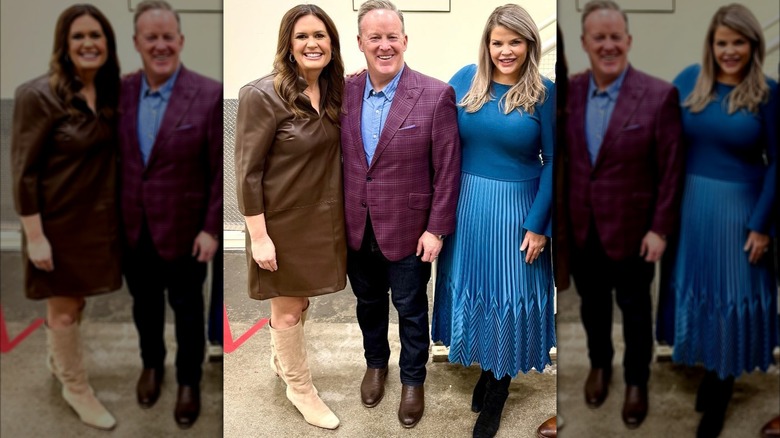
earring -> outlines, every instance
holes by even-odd
[[[290,52],[288,56],[289,61],[294,64],[296,62],[294,57],[292,53]]]

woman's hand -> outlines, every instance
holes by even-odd
[[[534,233],[533,231],[527,230],[520,247],[520,251],[526,251],[525,260],[526,263],[531,264],[539,257],[546,244],[546,236]]]
[[[46,236],[42,234],[34,240],[28,240],[27,247],[28,257],[33,264],[37,269],[49,272],[53,271],[54,267],[51,246]]]
[[[253,258],[260,267],[261,268],[273,272],[278,270],[278,267],[276,258],[275,247],[270,237],[266,235],[266,236],[256,239],[252,239],[251,244],[251,249]]]
[[[769,236],[755,231],[751,231],[748,236],[745,244],[743,250],[748,253],[749,262],[753,264],[757,263],[769,249],[770,240]]]

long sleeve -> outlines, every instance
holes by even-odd
[[[679,221],[679,209],[682,189],[685,157],[682,139],[682,129],[678,89],[671,87],[658,109],[655,127],[655,157],[658,174],[658,195],[652,220],[651,231],[664,236],[676,232]]]
[[[552,82],[545,78],[544,82],[546,94],[544,103],[537,105],[541,125],[540,140],[540,153],[542,157],[542,169],[540,174],[539,189],[523,226],[526,229],[541,235],[552,236],[552,219],[551,215],[553,194],[553,152],[555,148],[555,111],[556,99],[555,88]]]
[[[52,112],[52,108],[43,93],[26,83],[17,89],[15,95],[11,139],[11,155],[14,203],[18,215],[25,216],[40,213],[39,174],[43,167],[42,163],[45,143],[52,132],[55,121]]]
[[[771,80],[770,84],[770,97],[769,102],[762,106],[760,113],[763,128],[764,150],[768,163],[764,176],[763,187],[758,201],[748,223],[748,229],[768,234],[771,227],[773,210],[776,194],[777,162],[777,150],[778,138],[777,133],[778,101],[778,85]]]
[[[236,120],[235,160],[238,204],[240,212],[245,216],[254,216],[265,212],[263,185],[263,179],[266,159],[275,138],[277,121],[273,109],[274,105],[269,96],[253,84],[242,87],[239,93],[239,103]]]
[[[453,88],[448,86],[440,95],[435,108],[432,130],[432,165],[434,170],[433,181],[433,197],[426,231],[436,234],[449,234],[454,232],[456,208],[459,196],[461,167],[461,152],[460,137],[457,122],[457,112],[455,104],[455,94]]]
[[[223,161],[224,157],[223,112],[221,89],[215,89],[211,97],[213,104],[209,111],[207,136],[209,160],[209,178],[210,184],[208,209],[204,224],[204,231],[213,235],[221,233],[223,226]]]

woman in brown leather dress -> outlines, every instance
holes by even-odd
[[[303,324],[310,297],[340,291],[346,287],[346,255],[340,151],[339,115],[344,84],[344,70],[337,31],[333,22],[320,7],[308,4],[296,6],[287,12],[281,22],[273,72],[244,86],[240,91],[236,127],[235,161],[239,209],[246,219],[249,292],[251,299],[271,299],[271,367],[287,384],[287,397],[312,425],[329,429],[338,428],[339,420],[319,397],[312,383],[306,353]]]
[[[103,14],[91,4],[69,6],[58,18],[48,73],[22,85],[16,90],[11,141],[14,203],[23,226],[23,248],[26,296],[31,299],[47,299],[47,328],[48,364],[52,372],[62,383],[62,395],[84,423],[102,429],[112,429],[117,422],[96,397],[88,382],[82,359],[79,324],[86,297],[119,289],[121,284],[116,197],[116,157],[115,124],[119,91],[119,69],[112,27]]]

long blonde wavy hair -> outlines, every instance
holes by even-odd
[[[498,26],[502,26],[518,34],[527,41],[527,56],[521,68],[519,81],[511,87],[507,93],[499,100],[498,104],[506,115],[521,108],[530,114],[534,113],[534,106],[545,99],[545,90],[539,70],[541,55],[540,38],[537,26],[526,10],[518,5],[514,4],[508,4],[496,8],[489,17],[484,30],[479,51],[479,60],[476,73],[470,88],[459,104],[470,113],[478,111],[482,106],[493,98],[491,83],[495,67],[492,61],[489,48],[491,32]]]
[[[769,94],[769,89],[762,71],[762,66],[765,55],[765,42],[761,27],[758,21],[751,11],[741,4],[729,4],[718,9],[712,19],[704,43],[702,67],[692,92],[684,102],[683,106],[688,107],[692,113],[701,112],[709,103],[715,99],[715,86],[719,69],[713,53],[713,44],[715,31],[720,26],[724,26],[739,33],[749,40],[751,51],[750,60],[746,67],[747,70],[742,80],[728,95],[728,113],[731,114],[743,108],[751,112],[757,112],[761,103],[767,101]]]

